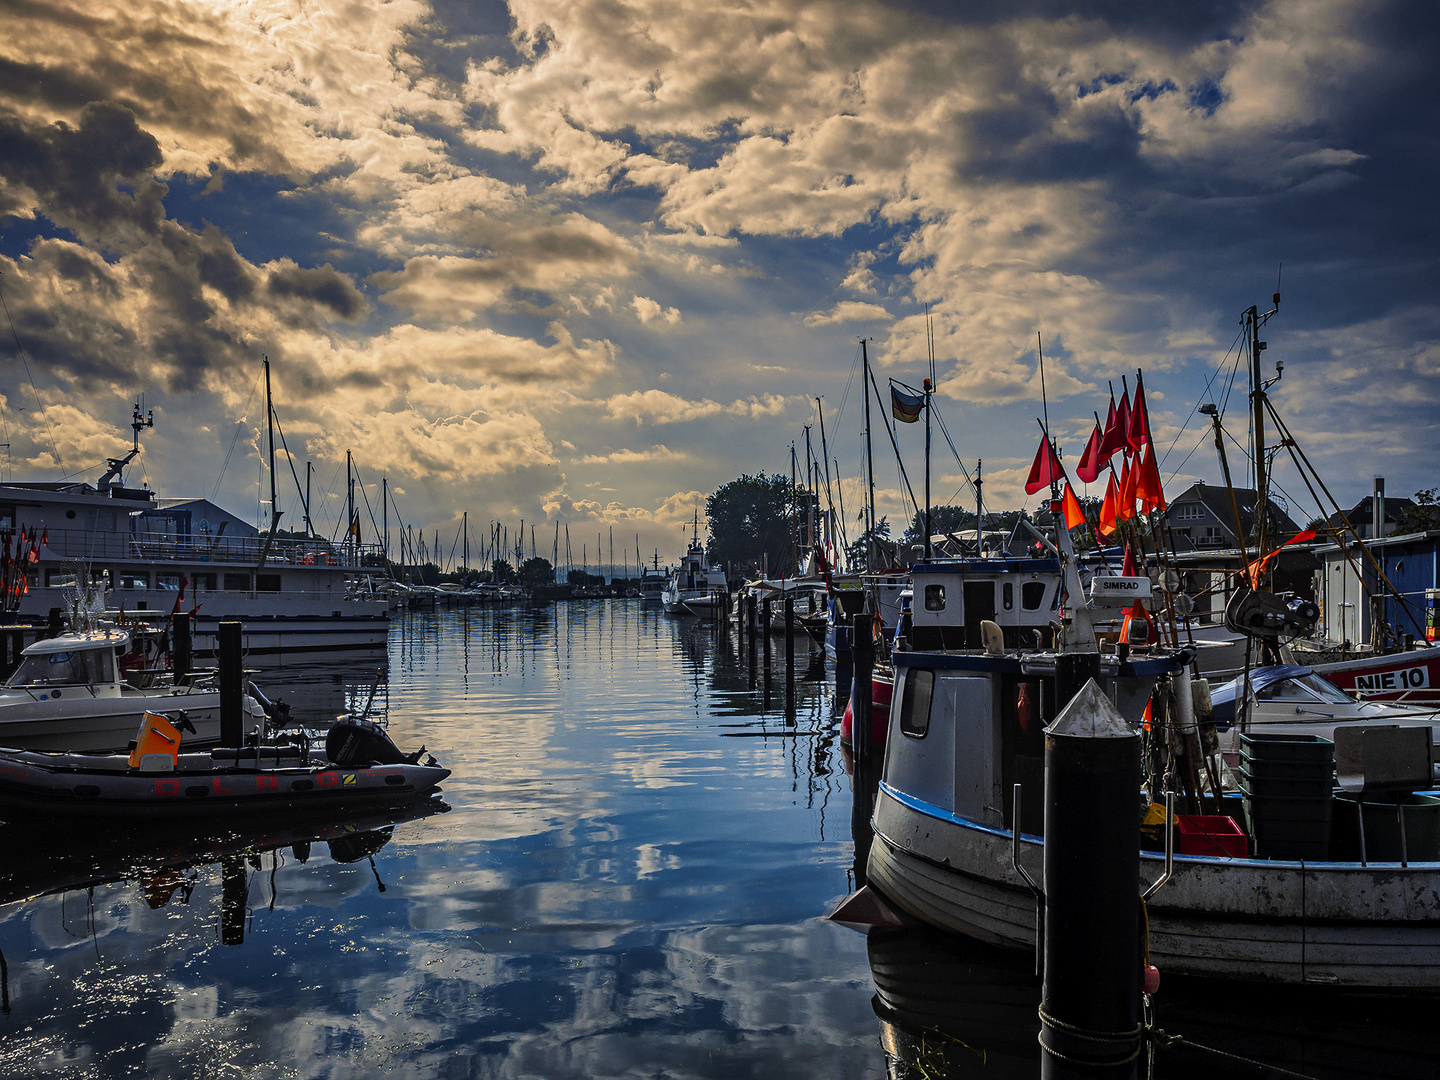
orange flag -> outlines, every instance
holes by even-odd
[[[1117,506],[1119,495],[1115,477],[1112,469],[1110,474],[1099,517],[1098,530],[1102,535],[1109,536],[1116,532],[1118,527]]]
[[[1140,468],[1139,463],[1126,460],[1124,465],[1120,482],[1120,488],[1117,500],[1116,516],[1118,521],[1126,521],[1135,516],[1136,479]]]
[[[1082,507],[1071,486],[1067,480],[1062,503],[1062,510],[1067,529],[1072,529],[1085,523],[1085,515]]]
[[[1135,494],[1144,512],[1148,513],[1157,510],[1164,512],[1167,508],[1157,464],[1153,445],[1149,445],[1146,450],[1138,471],[1139,475],[1135,483]]]

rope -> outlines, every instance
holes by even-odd
[[[1178,1047],[1187,1048],[1206,1053],[1264,1071],[1301,1080],[1317,1080],[1313,1076],[1248,1057],[1198,1043],[1179,1035],[1170,1035],[1159,1028],[1151,1026],[1146,1031],[1147,1037],[1162,1049],[1170,1049]]]
[[[1103,1032],[1068,1024],[1048,1014],[1042,1006],[1036,1009],[1043,1025],[1037,1037],[1041,1049],[1056,1058],[1065,1062],[1093,1067],[1105,1067],[1126,1064],[1136,1059],[1141,1052],[1143,1044],[1141,1037],[1144,1027],[1138,1023],[1135,1028],[1124,1032]],[[1133,1047],[1125,1057],[1099,1061],[1071,1057],[1056,1049],[1047,1042],[1045,1037],[1047,1028],[1062,1032],[1071,1038],[1084,1042],[1122,1049],[1129,1043],[1133,1043]]]

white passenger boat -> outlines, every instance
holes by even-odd
[[[16,609],[20,617],[43,623],[51,609],[67,609],[68,593],[77,585],[92,586],[104,592],[104,606],[132,613],[159,612],[163,617],[175,608],[183,590],[185,607],[192,609],[195,654],[213,656],[220,620],[240,620],[245,624],[244,645],[247,654],[384,648],[389,626],[389,602],[368,587],[368,578],[383,573],[379,549],[354,543],[334,544],[320,537],[263,535],[254,526],[205,499],[165,499],[146,487],[125,487],[122,472],[139,452],[139,431],[146,426],[137,406],[132,423],[136,435],[132,452],[113,460],[98,481],[16,482],[0,485],[0,529],[33,538]]]
[[[683,560],[667,582],[661,594],[661,600],[665,613],[673,615],[697,615],[707,618],[722,618],[728,602],[728,585],[723,571],[710,566],[705,546],[698,538],[698,512],[693,525],[692,539]]]
[[[119,660],[131,642],[125,630],[108,629],[66,634],[36,642],[24,650],[20,665],[0,690],[0,746],[38,751],[111,753],[123,751],[136,732],[144,713],[186,712],[196,731],[187,741],[193,745],[215,744],[220,738],[220,704],[218,690],[212,685],[137,687],[123,680]],[[260,705],[249,694],[243,698],[244,728],[248,731],[263,727],[265,718]]]
[[[1037,931],[1037,899],[1016,865],[1038,877],[1042,865],[1045,728],[1079,687],[1074,671],[1092,672],[1127,722],[1139,729],[1150,701],[1189,703],[1193,682],[1183,654],[1097,650],[1092,608],[1085,602],[1068,536],[1060,529],[1061,560],[917,564],[913,569],[914,609],[902,622],[893,658],[897,680],[867,867],[868,882],[897,910],[924,923],[1001,945],[1033,950]],[[1413,861],[1351,861],[1253,857],[1236,855],[1175,855],[1172,876],[1145,904],[1149,960],[1165,972],[1276,983],[1308,983],[1394,990],[1440,987],[1440,865],[1434,852],[1412,852]],[[1165,873],[1164,855],[1142,852],[1137,895]],[[1145,578],[1115,578],[1106,589],[1149,592]],[[1143,803],[1137,776],[1136,813]]]

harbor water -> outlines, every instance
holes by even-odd
[[[143,833],[126,838],[0,829],[0,1075],[259,1077],[853,1077],[1038,1076],[1038,987],[1028,958],[913,932],[864,937],[820,918],[856,885],[850,781],[839,743],[833,671],[802,662],[788,703],[781,641],[772,638],[770,678],[731,633],[630,600],[414,613],[396,620],[387,655],[285,665],[256,675],[256,683],[314,726],[368,705],[404,750],[424,744],[453,774],[424,815],[324,823],[284,822],[219,834]],[[1438,1058],[1425,1007],[1269,997],[1182,987],[1155,1019],[1180,1037],[1317,1076],[1425,1075]],[[1266,1075],[1234,1060],[1172,1047],[1153,1064],[1156,1076]]]

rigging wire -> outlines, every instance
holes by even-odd
[[[240,436],[247,426],[243,420],[237,420],[235,433],[225,457],[210,496],[212,503],[217,498],[220,485],[231,460]],[[256,382],[252,387],[251,393],[242,411],[242,415],[247,415],[253,402],[263,374],[257,374]]]

